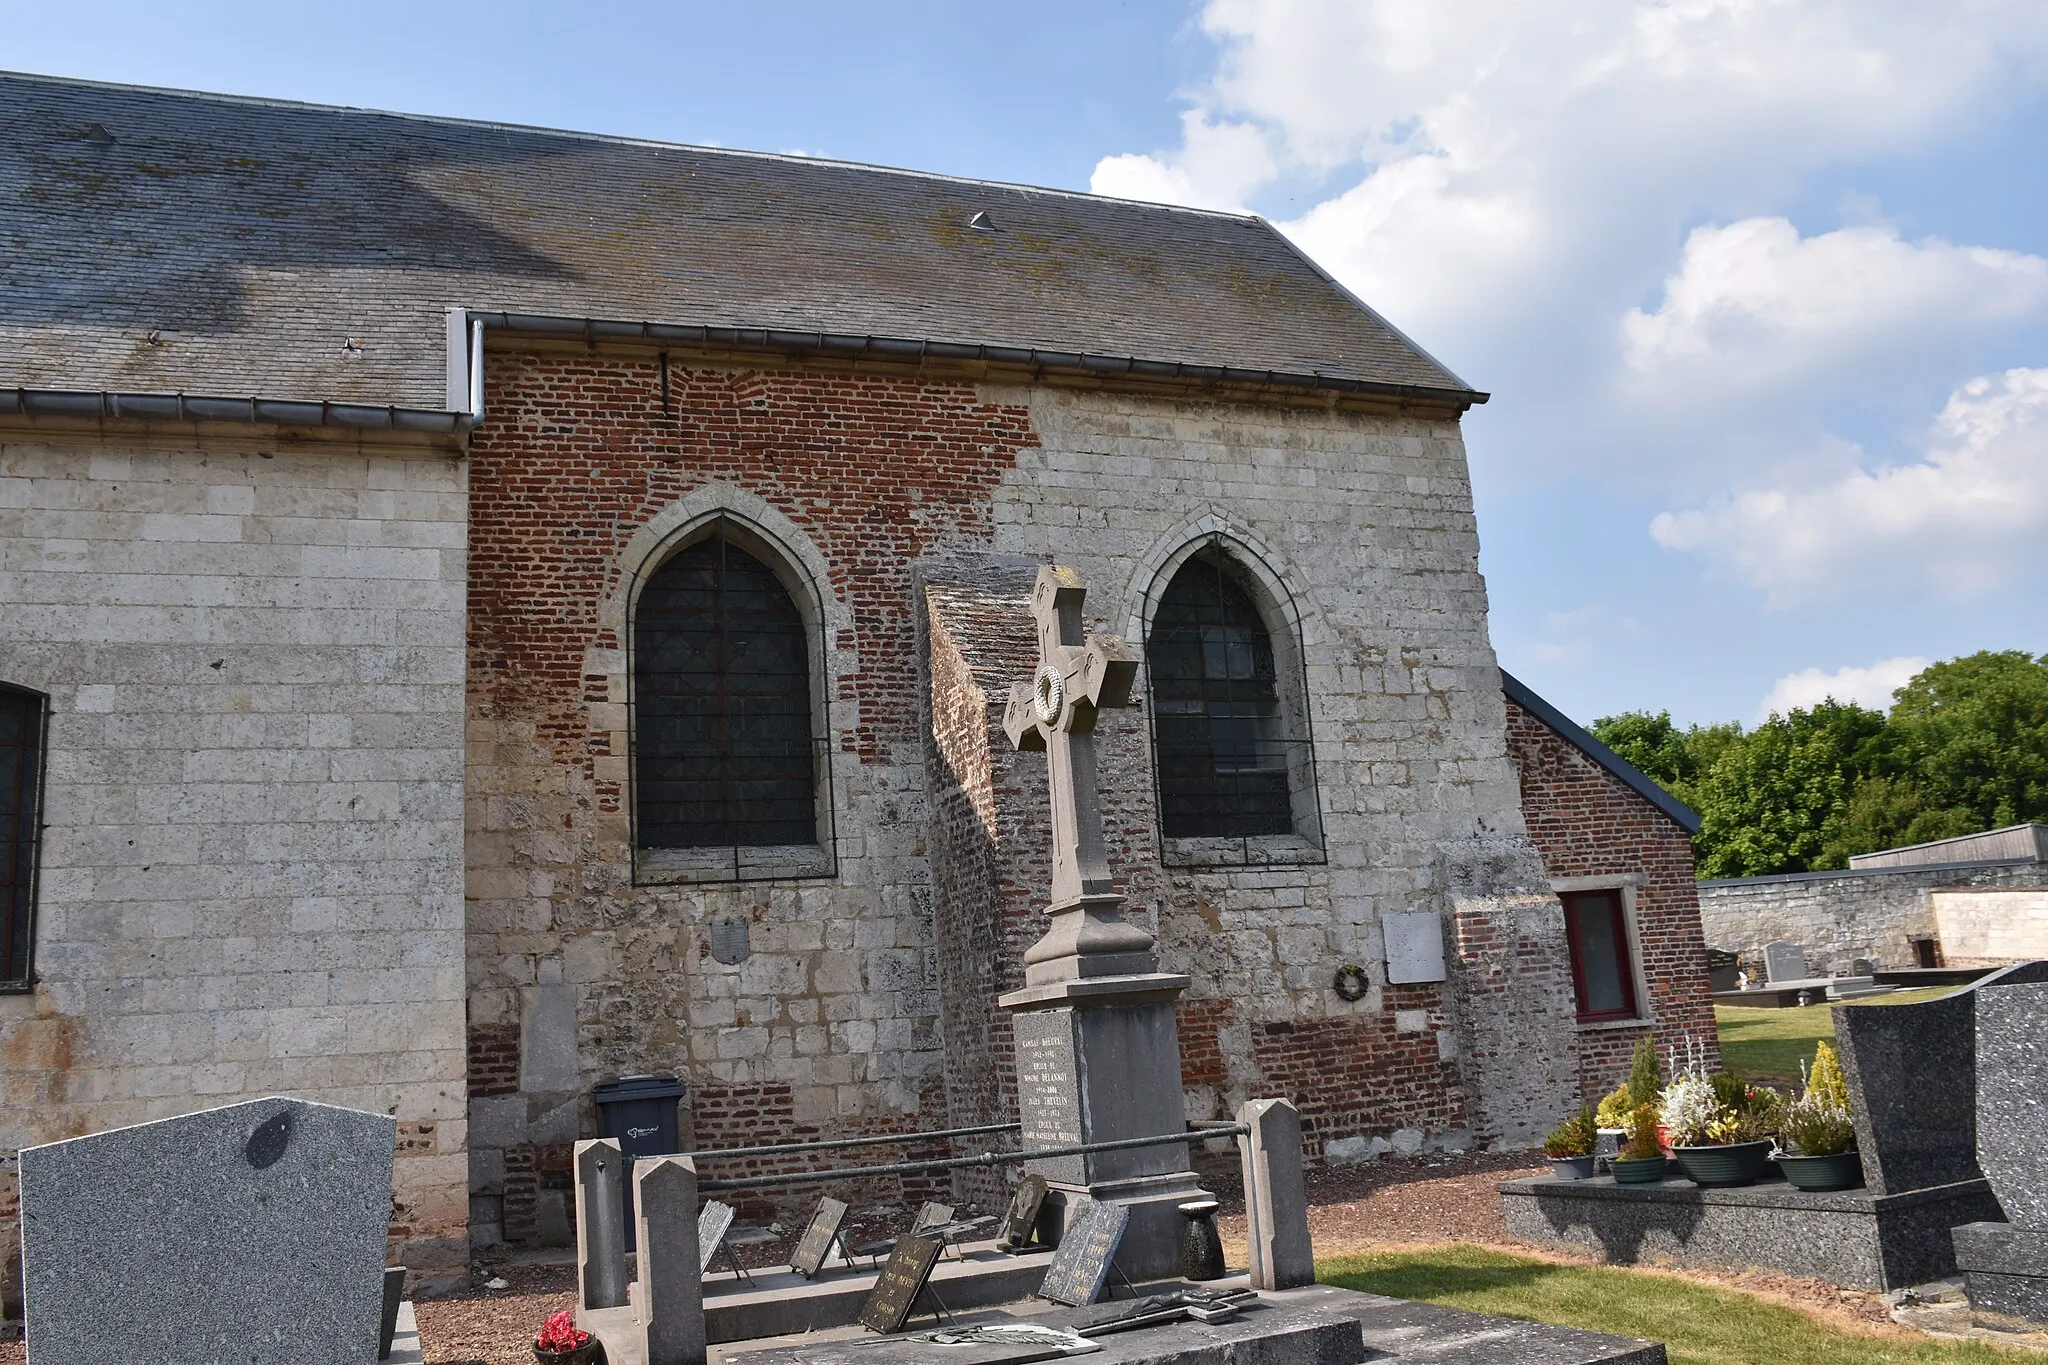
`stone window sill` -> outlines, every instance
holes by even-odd
[[[1286,865],[1313,865],[1325,862],[1324,852],[1319,842],[1297,835],[1266,835],[1223,838],[1162,838],[1162,862],[1165,866],[1221,869]]]
[[[1576,1030],[1583,1032],[1652,1028],[1656,1026],[1657,1020],[1653,1017],[1588,1021],[1575,1021]]]
[[[829,845],[776,846],[637,850],[634,856],[634,884],[643,885],[724,883],[797,879],[822,879],[837,876],[835,850]]]

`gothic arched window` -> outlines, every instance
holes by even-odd
[[[41,825],[40,802],[44,763],[45,698],[40,694],[0,683],[0,989],[25,989],[30,983],[38,844]]]
[[[1175,572],[1157,602],[1146,647],[1162,831],[1167,839],[1205,839],[1287,835],[1296,832],[1293,768],[1297,766],[1273,638],[1242,570],[1221,548],[1212,545],[1191,556]]]
[[[635,842],[638,850],[741,849],[819,844],[817,753],[809,625],[788,588],[768,564],[736,542],[721,521],[707,534],[669,557],[648,577],[637,599],[633,623]]]

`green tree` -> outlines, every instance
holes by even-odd
[[[1898,691],[1889,724],[1887,766],[1917,789],[1920,810],[1906,828],[1907,843],[2048,818],[2048,655],[2038,660],[2021,651],[1983,652],[1931,665]]]
[[[1698,875],[1711,878],[1802,871],[1843,864],[1839,841],[1847,819],[1852,788],[1874,761],[1887,718],[1865,707],[1828,700],[1810,709],[1795,708],[1783,717],[1775,714],[1736,743],[1726,746],[1697,786],[1695,808],[1703,819],[1695,847]]]
[[[1597,719],[1587,729],[1617,754],[1690,806],[1694,801],[1698,782],[1727,748],[1742,741],[1741,725],[1732,722],[1711,726],[1695,725],[1680,731],[1667,712],[1636,711]]]

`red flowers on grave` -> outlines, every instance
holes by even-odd
[[[591,1333],[576,1327],[571,1310],[561,1310],[549,1316],[535,1339],[534,1349],[537,1360],[552,1365],[558,1362],[573,1362],[577,1365],[602,1360],[601,1350]]]

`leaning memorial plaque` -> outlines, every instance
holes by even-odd
[[[1039,1297],[1070,1306],[1086,1306],[1097,1301],[1110,1272],[1114,1258],[1131,1216],[1128,1206],[1104,1201],[1092,1201],[1071,1220],[1055,1252],[1039,1291]]]
[[[1018,1186],[1003,1220],[998,1239],[999,1245],[1006,1250],[1021,1249],[1035,1241],[1038,1218],[1047,1192],[1047,1185],[1043,1176],[1033,1173],[1025,1176]]]
[[[700,1256],[700,1274],[707,1272],[735,1218],[735,1209],[716,1200],[705,1203],[701,1208],[698,1223],[698,1233]]]
[[[906,1235],[898,1239],[874,1286],[861,1308],[857,1318],[860,1325],[879,1333],[888,1334],[902,1331],[943,1250],[938,1242],[912,1235]]]
[[[826,1195],[821,1199],[790,1260],[791,1269],[808,1279],[818,1275],[838,1236],[850,1206]]]

